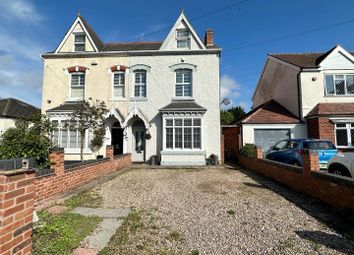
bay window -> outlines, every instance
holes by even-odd
[[[354,123],[336,123],[335,126],[336,145],[339,147],[354,147]]]
[[[52,137],[52,146],[54,147],[58,147],[63,148],[67,150],[77,151],[80,149],[81,141],[81,136],[78,130],[74,129],[70,129],[66,127],[67,120],[53,120],[52,122],[56,124],[56,127],[53,132]],[[92,138],[92,132],[88,130],[86,130],[85,138],[84,143],[84,149],[89,149],[90,147],[91,142]]]
[[[165,119],[165,145],[166,149],[179,150],[200,150],[202,145],[201,140],[201,118],[196,118],[190,117],[192,118],[171,118]]]
[[[334,75],[325,75],[325,91],[326,95],[333,96],[354,95],[354,74],[350,74],[346,75],[342,74],[338,74]]]

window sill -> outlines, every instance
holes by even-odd
[[[65,102],[75,102],[84,100],[84,98],[67,98],[66,97]]]
[[[170,149],[172,150],[166,149],[162,151],[161,150],[161,155],[205,155],[206,153],[206,151],[204,150],[176,150]]]
[[[65,148],[64,151],[64,153],[68,155],[71,154],[80,154],[80,149],[76,149],[72,148],[68,149],[69,148]],[[84,149],[83,152],[84,155],[88,155],[94,153],[89,149]]]
[[[119,101],[117,102],[122,101],[127,101],[127,99],[123,97],[118,97],[116,98],[110,98],[109,101]]]
[[[130,101],[147,101],[149,100],[145,97],[134,97],[130,98]]]
[[[354,149],[354,146],[336,146],[337,149]]]
[[[349,94],[351,95],[325,95],[325,97],[330,98],[343,98],[350,97],[354,97],[354,94]]]
[[[192,97],[174,97],[171,99],[175,101],[182,100],[180,101],[185,101],[190,100],[188,101],[192,101],[196,100]]]

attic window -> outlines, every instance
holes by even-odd
[[[78,52],[85,51],[85,34],[81,33],[77,34],[75,34],[75,38],[74,42],[75,52]]]
[[[189,30],[185,29],[180,29],[178,30],[177,31],[176,38],[177,44],[177,48],[190,48],[190,34]]]

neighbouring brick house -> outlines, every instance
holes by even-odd
[[[240,133],[241,144],[252,143],[261,146],[266,150],[279,140],[286,138],[317,138],[330,140],[339,148],[346,150],[354,149],[354,53],[348,52],[339,45],[326,52],[322,53],[280,54],[269,54],[259,81],[252,98],[253,102],[253,110],[237,123]]]

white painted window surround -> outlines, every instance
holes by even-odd
[[[83,99],[85,95],[85,73],[81,72],[75,72],[70,74],[70,99],[78,100],[79,99]]]
[[[164,151],[190,151],[195,150],[200,151],[202,148],[202,118],[189,116],[187,117],[170,117],[164,118]]]
[[[339,123],[335,123],[335,136],[336,146],[340,148],[353,148],[354,146],[354,122],[350,123],[338,122]]]
[[[69,119],[67,118],[51,118],[53,123],[55,123],[57,127],[53,132],[52,137],[52,143],[54,147],[57,147],[64,148],[66,154],[67,153],[79,153],[80,151],[80,145],[81,137],[78,131],[78,130],[73,129],[69,129],[65,127],[65,122],[66,124]],[[88,130],[86,130],[84,145],[84,152],[87,153],[91,153],[91,149],[90,149],[92,137],[92,132]]]
[[[324,78],[325,92],[326,96],[354,96],[354,74],[325,74]]]
[[[81,52],[85,51],[86,36],[84,32],[75,32],[74,35],[74,51],[77,52]]]
[[[125,96],[125,72],[123,71],[117,71],[112,73],[112,81],[113,85],[112,92],[112,98],[115,99],[123,99]]]

